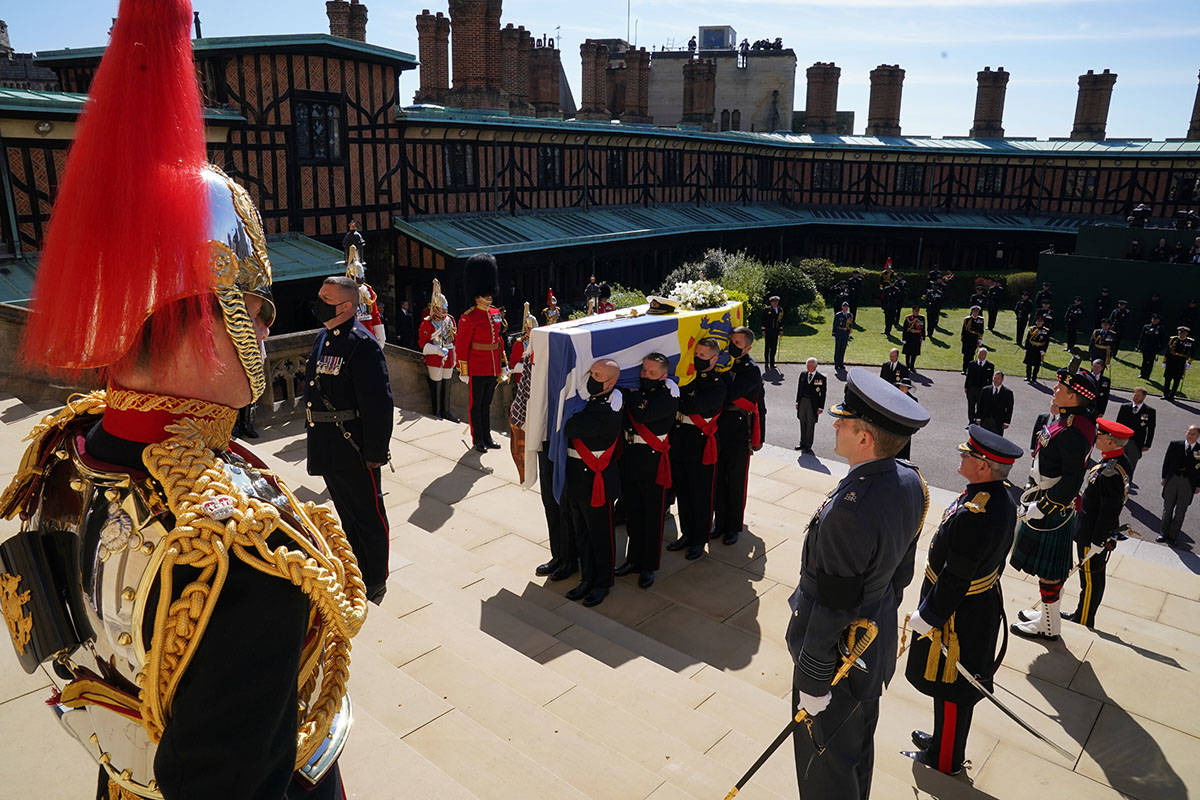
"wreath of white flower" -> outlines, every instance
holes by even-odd
[[[681,309],[692,310],[720,307],[728,302],[728,297],[724,288],[717,284],[707,280],[678,282],[670,292],[670,299],[677,301]]]

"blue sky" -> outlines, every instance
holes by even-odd
[[[902,132],[913,135],[965,135],[971,126],[978,69],[1003,66],[1011,73],[1003,122],[1008,136],[1068,136],[1072,125],[1079,73],[1107,68],[1118,73],[1108,124],[1108,136],[1178,138],[1186,135],[1200,70],[1200,0],[746,0],[631,0],[637,43],[653,50],[668,44],[683,46],[700,25],[732,25],[740,38],[782,38],[798,57],[796,108],[804,108],[804,68],[816,61],[835,61],[842,69],[838,109],[856,111],[856,133],[865,126],[869,91],[868,72],[879,63],[897,63],[906,70],[901,117]],[[20,51],[103,44],[117,0],[46,0],[11,4],[3,11],[14,47]],[[538,36],[560,29],[566,70],[578,99],[580,65],[577,46],[585,38],[625,37],[627,0],[596,0],[580,4],[558,0],[505,0],[503,21],[525,26]],[[207,36],[328,31],[322,0],[194,0]],[[415,15],[423,8],[446,11],[445,1],[365,0],[369,10],[368,41],[416,54]],[[409,72],[401,85],[404,99],[409,102],[418,80]]]

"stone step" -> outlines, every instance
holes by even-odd
[[[349,800],[371,800],[399,796],[445,800],[479,800],[480,796],[470,791],[361,708],[356,707],[353,732],[339,760],[343,783]]]

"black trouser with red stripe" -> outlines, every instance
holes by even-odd
[[[677,497],[679,530],[682,537],[689,546],[705,545],[708,541],[712,526],[715,471],[715,464],[706,465],[702,463],[706,437],[696,426],[680,423],[671,432],[671,456],[673,487]]]
[[[369,599],[379,589],[384,587],[388,575],[389,527],[381,491],[380,468],[368,469],[364,466],[358,469],[323,475],[332,500],[360,568]]]
[[[660,567],[663,528],[667,504],[666,500],[667,490],[656,482],[660,456],[647,445],[639,443],[626,445],[620,461],[621,485],[621,503],[626,515],[625,523],[628,537],[627,560],[642,570],[656,571]]]
[[[490,425],[490,409],[497,382],[497,376],[469,376],[469,383],[470,394],[469,401],[469,418],[473,445],[486,444],[492,441]]]
[[[561,497],[561,503],[570,523],[580,561],[581,582],[593,588],[610,588],[614,582],[614,547],[612,513],[614,492],[608,492],[600,506],[592,506],[593,473],[580,459],[570,458],[567,464],[566,484]],[[606,481],[611,489],[617,480]]]
[[[934,731],[929,753],[933,758],[936,769],[949,775],[962,767],[965,756],[965,747],[972,720],[974,703],[959,703],[934,698]]]
[[[717,462],[714,495],[714,524],[713,531],[717,534],[739,533],[743,530],[750,454],[750,435],[746,412],[727,410],[722,415],[718,423],[719,453]]]
[[[1106,567],[1109,554],[1105,552],[1098,553],[1083,561],[1090,549],[1103,546],[1076,544],[1079,559],[1083,562],[1079,570],[1081,591],[1078,605],[1075,614],[1075,621],[1090,628],[1094,627],[1096,614],[1102,600],[1106,582]]]

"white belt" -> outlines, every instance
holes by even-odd
[[[695,426],[696,424],[689,415],[686,415],[678,411],[676,417],[678,422]],[[701,417],[706,425],[716,418],[715,416],[711,418],[705,418]]]
[[[582,456],[576,451],[574,447],[568,447],[567,453],[570,458],[582,459]],[[597,451],[589,450],[589,452],[597,459],[604,455],[605,450],[599,450]]]
[[[633,444],[641,444],[650,446],[650,443],[645,440],[640,434],[633,433],[629,441]],[[663,442],[670,441],[665,433],[661,438]]]

